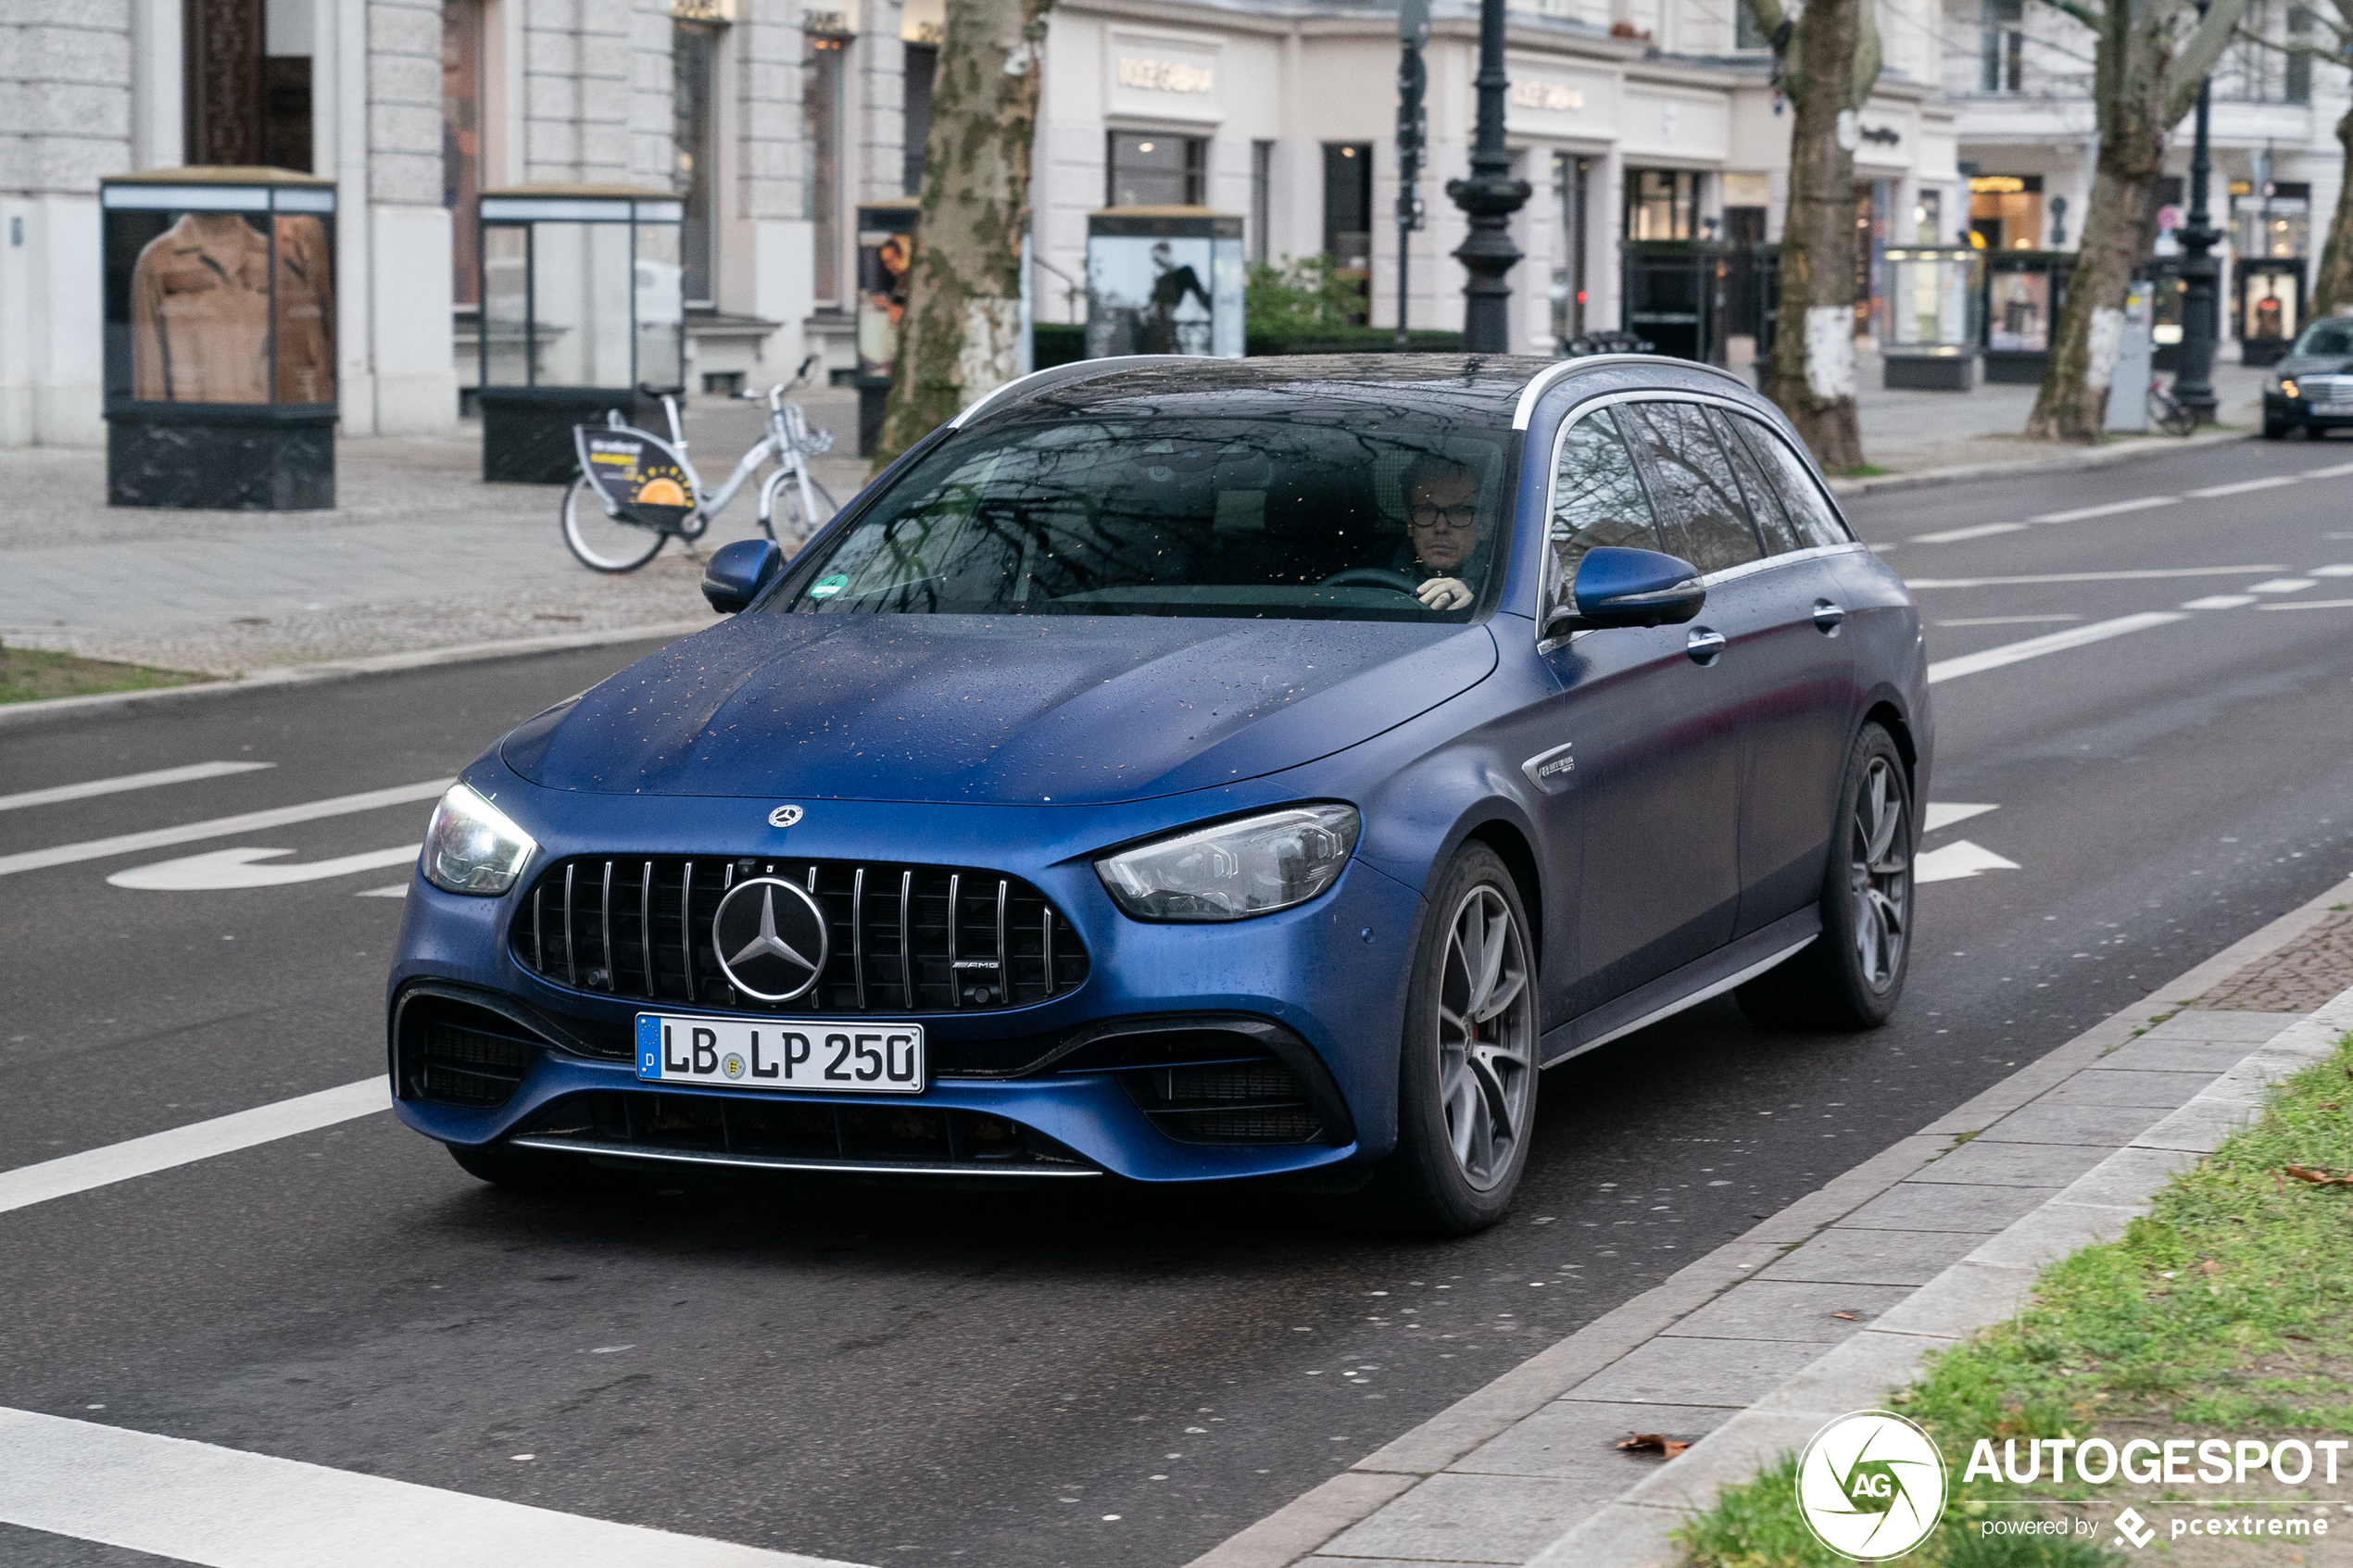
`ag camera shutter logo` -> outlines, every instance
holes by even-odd
[[[1798,1464],[1795,1490],[1802,1515],[1815,1537],[1831,1551],[1853,1560],[1901,1557],[1923,1541],[1938,1524],[1947,1497],[1947,1478],[1941,1454],[1926,1433],[1900,1414],[1868,1410],[1836,1419],[1813,1436]]]

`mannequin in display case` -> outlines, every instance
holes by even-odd
[[[132,276],[132,397],[144,401],[238,404],[332,402],[333,395],[332,280],[324,223],[308,214],[276,216],[266,232],[235,212],[189,212],[141,250]],[[271,254],[275,232],[277,325],[274,400],[271,359]]]

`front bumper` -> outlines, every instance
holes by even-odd
[[[2282,424],[2320,429],[2353,426],[2353,406],[2332,404],[2317,407],[2309,399],[2301,396],[2292,398],[2280,392],[2266,390],[2262,395],[2264,420],[2266,424]]]
[[[537,1026],[511,1093],[498,1105],[462,1105],[422,1097],[404,1082],[395,1039],[396,1112],[421,1134],[452,1144],[483,1145],[581,1118],[582,1097],[622,1096],[633,1115],[655,1115],[654,1100],[673,1101],[675,1123],[712,1123],[714,1107],[806,1106],[853,1111],[845,1127],[899,1109],[1010,1121],[1088,1169],[1145,1183],[1222,1180],[1326,1171],[1377,1160],[1393,1147],[1398,1040],[1418,892],[1358,859],[1325,896],[1300,908],[1228,925],[1159,925],[1129,920],[1104,895],[1089,863],[1095,850],[1170,826],[1261,803],[1227,799],[1080,809],[926,806],[825,801],[793,829],[770,829],[749,802],[588,795],[536,789],[489,761],[468,775],[540,842],[542,863],[574,854],[679,854],[909,861],[986,867],[1026,879],[1051,898],[1084,939],[1090,961],[1085,983],[1047,1001],[980,1013],[915,1014],[937,1042],[1023,1039],[1027,1066],[1002,1076],[937,1076],[921,1096],[786,1095],[640,1084],[625,1051],[638,1010],[710,1010],[573,988],[531,972],[513,960],[507,939],[522,897],[458,897],[414,880],[387,998],[393,1014],[422,987],[452,997],[469,995]],[[1300,1075],[1327,1104],[1314,1142],[1181,1142],[1090,1038],[1153,1026],[1234,1028],[1303,1059]],[[915,1169],[857,1155],[846,1135],[839,1158],[759,1161],[847,1169]],[[879,1010],[843,1022],[887,1022]]]

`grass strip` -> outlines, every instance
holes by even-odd
[[[2085,1568],[2126,1560],[2100,1545],[2067,1540],[1986,1537],[1950,1526],[1984,1516],[1986,1497],[2037,1496],[2057,1506],[2119,1488],[1959,1481],[1978,1438],[2087,1437],[2101,1429],[2171,1435],[2222,1429],[2253,1436],[2353,1433],[2353,1394],[2345,1373],[2353,1357],[2353,1187],[2289,1175],[2290,1164],[2330,1177],[2353,1173],[2353,1035],[2344,1037],[2333,1056],[2276,1085],[2263,1112],[2194,1169],[2173,1177],[2118,1241],[2086,1248],[2047,1267],[2020,1315],[1932,1358],[1921,1380],[1890,1401],[1936,1437],[1953,1483],[1944,1523],[1907,1561],[1931,1568]],[[1843,1562],[1811,1537],[1794,1502],[1794,1455],[1732,1488],[1675,1532],[1691,1562],[1702,1568],[1838,1568]]]
[[[74,654],[0,646],[0,704],[189,684],[213,678],[207,675],[87,659]]]

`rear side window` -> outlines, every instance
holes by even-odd
[[[1672,402],[1646,402],[1624,407],[1647,431],[1647,437],[1634,437],[1647,458],[1666,535],[1672,541],[1680,531],[1685,548],[1673,552],[1684,555],[1705,574],[1758,560],[1765,554],[1725,454],[1697,405]]]
[[[1711,426],[1718,432],[1749,507],[1750,516],[1757,527],[1768,556],[1789,553],[1806,547],[1776,498],[1775,490],[1746,445],[1731,427],[1730,417],[1718,408],[1706,410]]]
[[[1852,539],[1806,465],[1779,436],[1761,422],[1746,415],[1735,415],[1730,421],[1742,433],[1762,467],[1804,546],[1816,546],[1850,543]]]
[[[1552,561],[1549,576],[1548,608],[1567,602],[1579,562],[1590,548],[1604,546],[1662,549],[1648,496],[1609,408],[1584,414],[1569,428],[1564,439],[1554,474],[1548,533]]]

